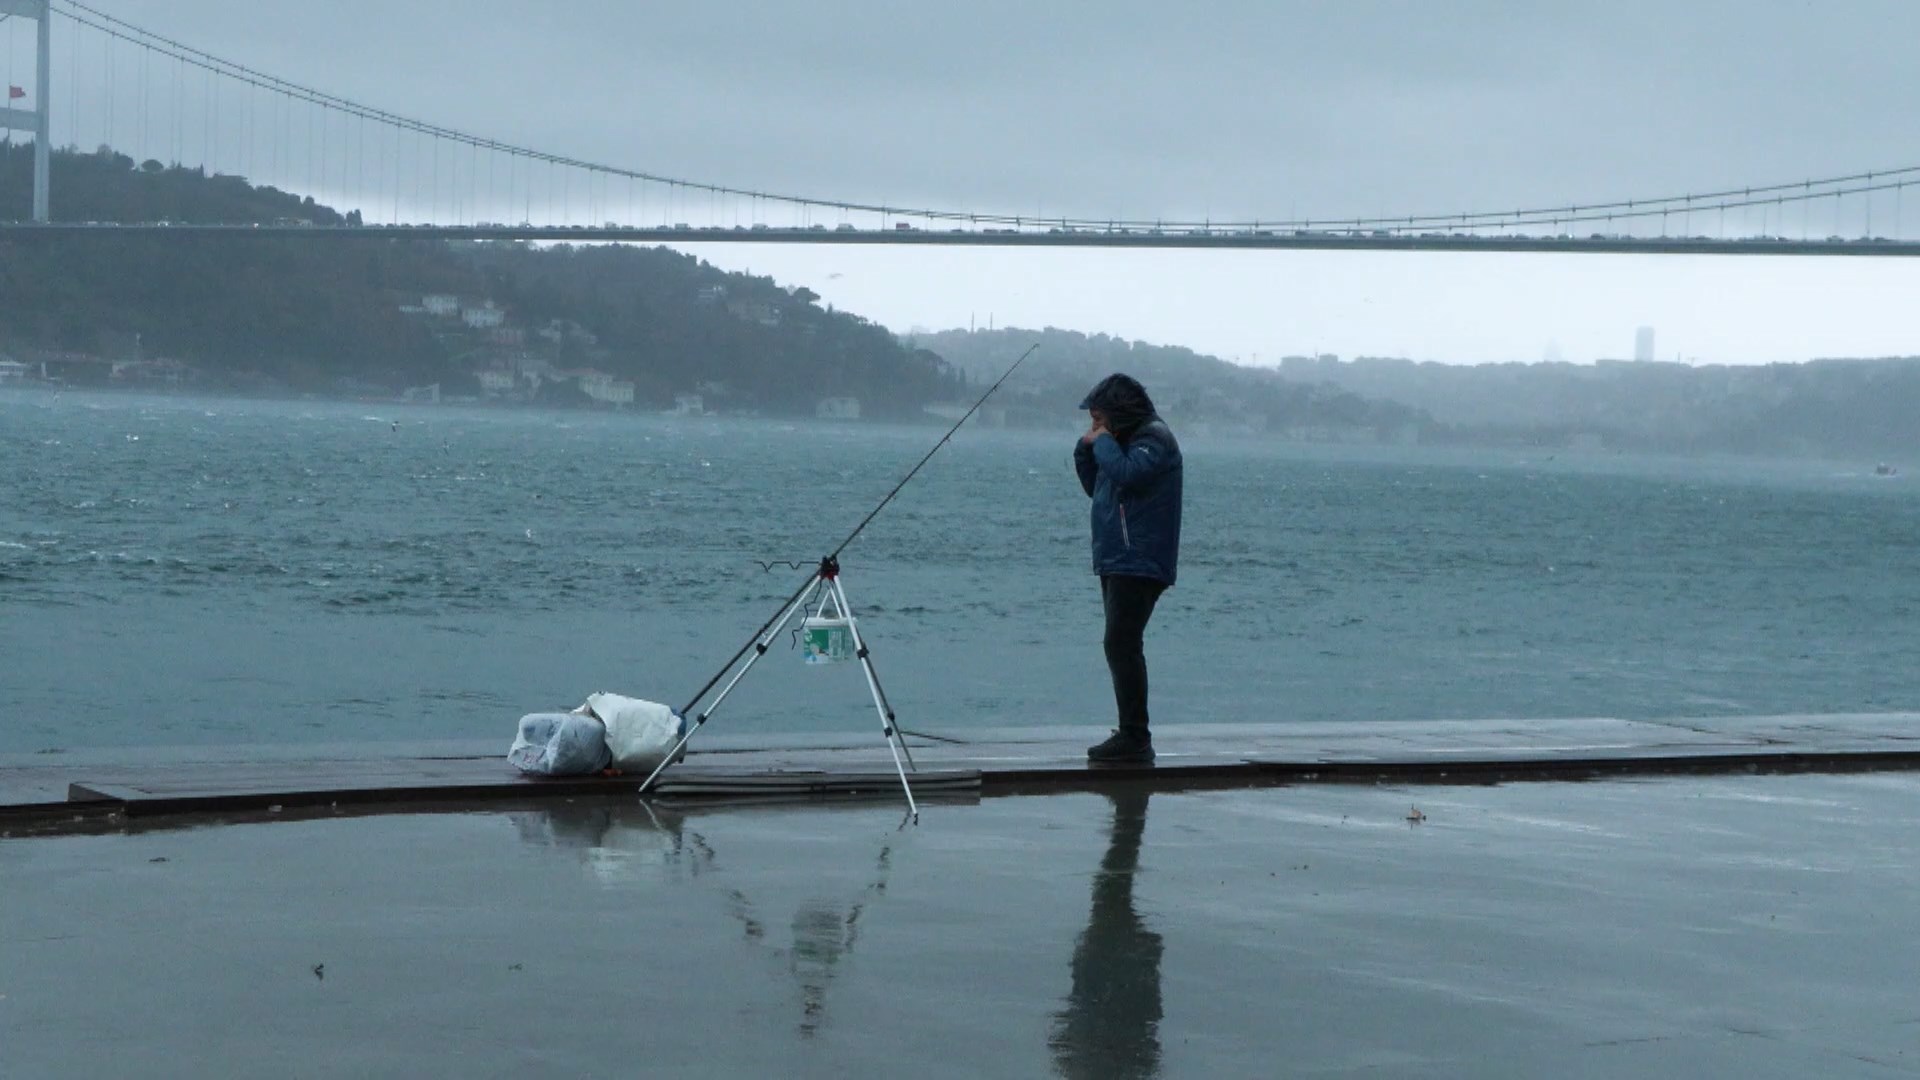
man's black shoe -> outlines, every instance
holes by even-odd
[[[1087,756],[1090,763],[1107,764],[1141,764],[1154,762],[1155,755],[1149,734],[1116,729],[1107,740],[1088,749]]]

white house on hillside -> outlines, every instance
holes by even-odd
[[[632,381],[620,380],[609,374],[591,370],[580,372],[579,381],[580,390],[595,401],[618,406],[629,406],[633,403],[636,387]]]
[[[503,323],[505,314],[504,310],[495,306],[490,299],[479,306],[467,306],[460,311],[462,320],[467,326],[477,329],[490,329],[499,327]]]
[[[513,372],[493,369],[477,372],[477,377],[483,393],[492,396],[510,393],[516,389],[518,379]]]

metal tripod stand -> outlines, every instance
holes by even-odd
[[[830,602],[844,620],[882,724],[883,735],[894,760],[912,820],[917,822],[917,805],[906,773],[917,770],[876,672],[849,605],[840,576],[840,568],[836,556],[827,556],[780,613],[750,645],[752,653],[733,673],[709,704],[696,715],[695,722],[637,790],[644,795],[667,765],[677,761],[692,737],[713,715],[743,677],[768,650],[772,642],[818,597],[820,612]],[[738,663],[748,650],[743,648],[733,662]]]

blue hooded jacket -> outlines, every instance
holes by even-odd
[[[1081,403],[1080,409],[1098,408],[1107,416],[1110,433],[1075,445],[1074,464],[1083,488],[1091,498],[1093,571],[1100,576],[1116,575],[1149,578],[1171,587],[1176,580],[1183,491],[1183,462],[1179,443],[1157,412],[1143,387],[1128,375],[1114,374],[1099,382]]]

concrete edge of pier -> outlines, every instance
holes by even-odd
[[[1840,772],[1920,769],[1920,712],[1630,720],[1620,719],[1373,721],[1167,726],[1156,734],[1157,762],[1147,767],[1089,767],[1083,749],[1106,733],[1093,727],[976,728],[909,735],[916,793],[935,800],[1098,788],[1120,782],[1174,788],[1320,783],[1460,784],[1723,773]],[[15,836],[124,827],[133,820],[159,827],[259,816],[463,810],[557,799],[636,797],[644,775],[527,778],[504,761],[505,740],[430,743],[93,750],[68,754],[0,756],[0,834]],[[772,801],[899,797],[899,781],[885,744],[876,731],[786,736],[729,735],[696,740],[684,762],[666,771],[651,796],[663,802]]]

